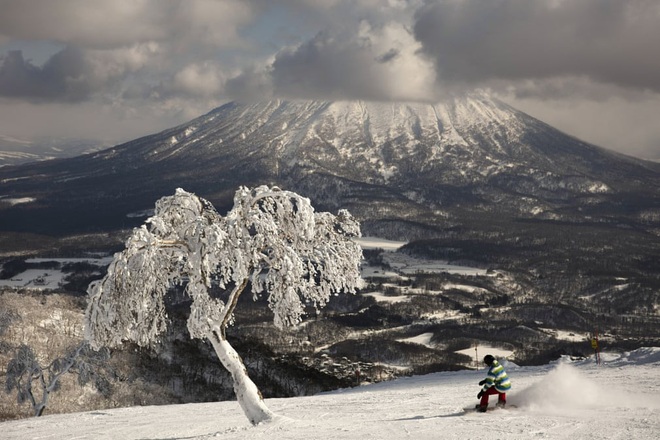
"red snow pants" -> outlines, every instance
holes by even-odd
[[[506,403],[506,393],[503,393],[499,392],[494,386],[489,388],[488,388],[484,394],[482,396],[480,402],[480,406],[484,407],[488,405],[489,396],[492,395],[498,395],[498,403]]]

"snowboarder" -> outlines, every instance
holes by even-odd
[[[483,361],[489,368],[486,378],[478,383],[483,386],[482,390],[478,393],[477,398],[482,400],[476,407],[477,411],[482,412],[487,412],[489,396],[497,394],[498,398],[497,407],[504,408],[506,404],[506,393],[511,387],[511,383],[506,372],[503,367],[493,356],[489,354],[484,357]]]

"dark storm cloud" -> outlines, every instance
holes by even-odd
[[[21,51],[10,51],[4,58],[0,58],[0,96],[38,101],[46,100],[67,101],[79,101],[86,98],[90,94],[89,69],[81,52],[72,48],[66,48],[53,56],[42,66],[35,66],[29,60],[25,60]]]
[[[380,96],[381,92],[378,79],[369,74],[367,55],[354,41],[340,41],[324,33],[320,33],[313,39],[292,50],[286,50],[279,53],[273,63],[271,72],[274,89],[285,96],[303,96],[311,98],[326,98],[339,99],[355,96],[374,99]]]
[[[422,44],[424,53],[433,59],[440,80],[447,83],[472,85],[487,83],[492,80],[518,81],[572,76],[589,78],[596,81],[616,84],[620,86],[660,91],[660,58],[657,54],[660,46],[660,3],[656,0],[553,0],[541,1],[519,0],[440,0],[427,2],[416,14],[414,33],[417,40]]]
[[[385,53],[377,57],[376,60],[381,63],[386,63],[394,59],[399,56],[400,51],[396,49],[392,48]]]

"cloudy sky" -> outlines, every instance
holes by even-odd
[[[110,145],[146,135],[192,119],[228,101],[283,98],[440,101],[447,96],[476,88],[487,89],[516,107],[586,141],[639,157],[660,160],[660,0],[99,0],[0,0],[0,135],[29,140],[43,136],[93,139]]]

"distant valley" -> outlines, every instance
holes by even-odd
[[[102,145],[95,141],[79,139],[52,139],[40,138],[36,140],[28,140],[20,139],[0,134],[0,167],[53,159],[73,157],[101,150],[107,146]]]

